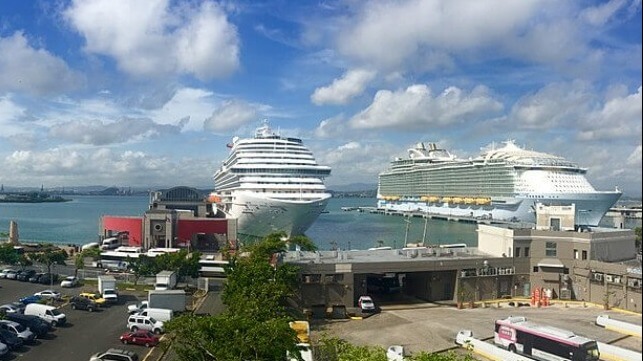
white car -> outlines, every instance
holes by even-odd
[[[16,271],[12,269],[2,269],[4,270],[0,271],[0,278],[7,278],[7,275],[10,273],[15,273]]]
[[[133,314],[138,313],[148,308],[148,301],[143,301],[138,304],[134,304],[128,305],[128,312],[129,314]]]
[[[39,296],[42,298],[52,299],[56,299],[57,300],[61,298],[61,296],[60,292],[53,290],[47,289],[49,290],[45,290],[38,292],[34,293],[34,296]]]
[[[21,309],[16,306],[12,304],[4,304],[0,306],[0,313],[3,312],[7,314],[10,313],[21,313]]]
[[[74,276],[69,276],[62,280],[60,286],[65,288],[69,288],[74,287],[78,285],[78,278]]]
[[[358,305],[362,312],[374,312],[376,309],[375,305],[371,297],[369,296],[360,296],[358,300]]]

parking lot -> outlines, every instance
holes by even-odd
[[[525,316],[528,320],[572,331],[577,334],[628,349],[641,352],[641,338],[625,335],[595,325],[596,316],[606,314],[614,319],[641,325],[642,321],[640,314],[625,313],[614,311],[606,311],[599,307],[578,303],[560,304],[542,308],[509,306],[506,302],[499,305],[495,303],[473,309],[457,309],[452,306],[429,304],[399,307],[384,307],[381,313],[359,320],[337,320],[329,321],[313,320],[311,325],[313,339],[317,339],[326,334],[342,338],[356,345],[378,345],[384,348],[393,345],[403,345],[406,352],[414,353],[422,351],[436,352],[455,347],[454,340],[458,330],[467,329],[473,331],[473,336],[478,339],[493,338],[495,320],[513,316]]]
[[[105,307],[99,311],[91,312],[70,309],[69,305],[65,305],[60,309],[67,316],[67,324],[56,328],[33,344],[26,344],[20,349],[11,352],[5,356],[4,360],[36,361],[49,360],[86,361],[95,353],[100,352],[112,347],[120,348],[136,352],[142,361],[149,350],[143,346],[123,345],[119,340],[119,336],[126,331],[127,313],[126,304],[135,303],[139,299],[132,293],[125,293],[121,292],[121,301],[116,305]],[[52,289],[60,291],[62,295],[78,295],[82,290],[96,291],[91,287],[60,288],[59,283],[52,287],[44,285],[5,279],[0,279],[0,305],[16,301],[20,298],[45,289]]]

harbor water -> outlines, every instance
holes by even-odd
[[[381,246],[400,248],[407,243],[423,243],[429,245],[456,243],[464,243],[471,246],[477,245],[476,224],[414,217],[410,218],[405,217],[354,211],[343,211],[342,207],[376,207],[376,198],[331,198],[326,210],[305,234],[321,249],[326,250],[335,248],[344,249],[364,249]],[[141,216],[148,208],[149,196],[73,196],[71,202],[57,203],[5,203],[0,205],[0,232],[8,233],[10,221],[17,221],[20,241],[28,241],[80,245],[98,240],[100,217],[104,215]],[[641,220],[628,219],[625,227],[632,228],[641,225]],[[612,226],[612,220],[606,217],[603,223],[607,226]]]

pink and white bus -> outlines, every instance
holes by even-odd
[[[509,317],[495,322],[494,343],[512,352],[518,353],[537,360],[552,361],[599,361],[599,351],[596,341],[585,337],[579,336],[570,331],[548,326],[541,325],[530,322],[524,317]]]

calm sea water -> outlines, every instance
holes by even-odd
[[[465,243],[474,247],[477,243],[476,225],[472,224],[439,220],[427,220],[426,225],[426,237],[424,237],[425,221],[420,218],[411,218],[408,225],[404,217],[375,214],[353,211],[342,211],[341,207],[356,206],[376,206],[376,199],[362,198],[332,198],[327,208],[328,213],[323,213],[305,234],[321,249],[327,250],[336,247],[343,249],[364,249],[381,245],[401,248],[405,243],[420,242],[424,238],[427,244]],[[36,241],[67,244],[82,244],[97,241],[99,232],[99,220],[102,215],[140,216],[148,209],[149,197],[144,196],[119,197],[115,196],[75,196],[71,202],[61,203],[17,204],[0,203],[0,232],[8,232],[10,220],[18,222],[19,238],[24,241]],[[626,227],[640,226],[641,221],[628,221]],[[611,220],[605,218],[604,223],[611,226]]]

